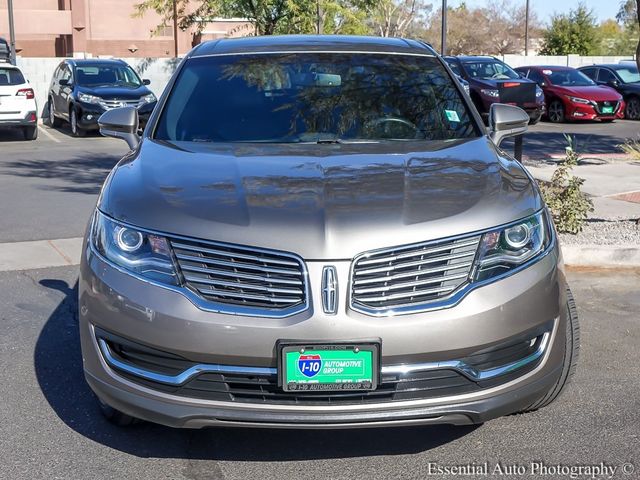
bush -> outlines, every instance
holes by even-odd
[[[553,217],[558,232],[576,234],[580,232],[589,212],[593,211],[593,203],[581,190],[584,179],[571,175],[572,168],[577,165],[580,159],[579,154],[574,150],[574,139],[565,134],[568,144],[565,150],[567,154],[554,172],[550,182],[540,186],[545,201]]]

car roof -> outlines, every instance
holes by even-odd
[[[462,56],[453,57],[459,59],[462,61],[475,61],[492,60],[496,60],[500,61],[500,60],[492,56],[486,55],[468,56],[460,55]]]
[[[20,68],[8,62],[5,63],[5,62],[0,61],[0,68],[7,69],[11,69],[20,70]]]
[[[281,35],[277,36],[266,36],[220,39],[202,43],[191,51],[190,57],[201,57],[211,55],[281,52],[333,51],[344,52],[370,52],[407,53],[427,55],[435,55],[434,50],[426,43],[419,41],[399,38],[338,35]]]
[[[94,58],[89,59],[69,59],[65,60],[66,63],[77,66],[90,65],[102,64],[109,65],[118,65],[127,64],[123,60],[119,59],[110,59]]]
[[[529,68],[527,69],[542,70],[553,70],[557,71],[568,70],[575,70],[575,68],[567,66],[555,65],[532,65],[530,66],[526,66],[518,67],[518,69],[524,69]]]
[[[586,65],[579,67],[582,68],[595,68],[599,67],[608,68],[616,70],[621,69],[628,68],[629,66],[628,64],[632,62],[628,62],[625,64],[626,63],[610,64],[600,64]],[[633,62],[633,66],[635,66],[635,62]]]

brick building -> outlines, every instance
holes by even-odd
[[[99,56],[132,57],[166,57],[174,55],[173,27],[169,25],[158,28],[163,19],[154,12],[146,12],[143,17],[134,17],[135,5],[142,0],[13,0],[17,55],[25,57]],[[196,28],[184,31],[178,30],[178,52],[181,56],[201,41],[229,36],[244,36],[253,33],[253,26],[243,19],[216,19],[203,25],[202,33],[198,34]],[[8,16],[6,0],[0,0],[0,36],[9,39]]]

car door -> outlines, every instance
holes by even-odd
[[[59,88],[59,93],[55,105],[57,114],[68,119],[69,115],[69,103],[73,90],[73,76],[71,68],[68,64],[64,64],[62,68],[58,84]],[[68,83],[65,85],[60,85],[60,81],[64,80]]]
[[[606,68],[600,68],[598,73],[597,82],[599,85],[603,85],[608,86],[617,90],[619,90],[620,82],[616,75],[610,70]]]

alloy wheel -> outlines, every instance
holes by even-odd
[[[564,119],[564,108],[561,102],[556,100],[549,105],[548,114],[549,120],[554,123],[561,123]]]
[[[637,120],[640,119],[640,99],[634,97],[629,100],[626,107],[625,114],[625,118],[633,120]]]

